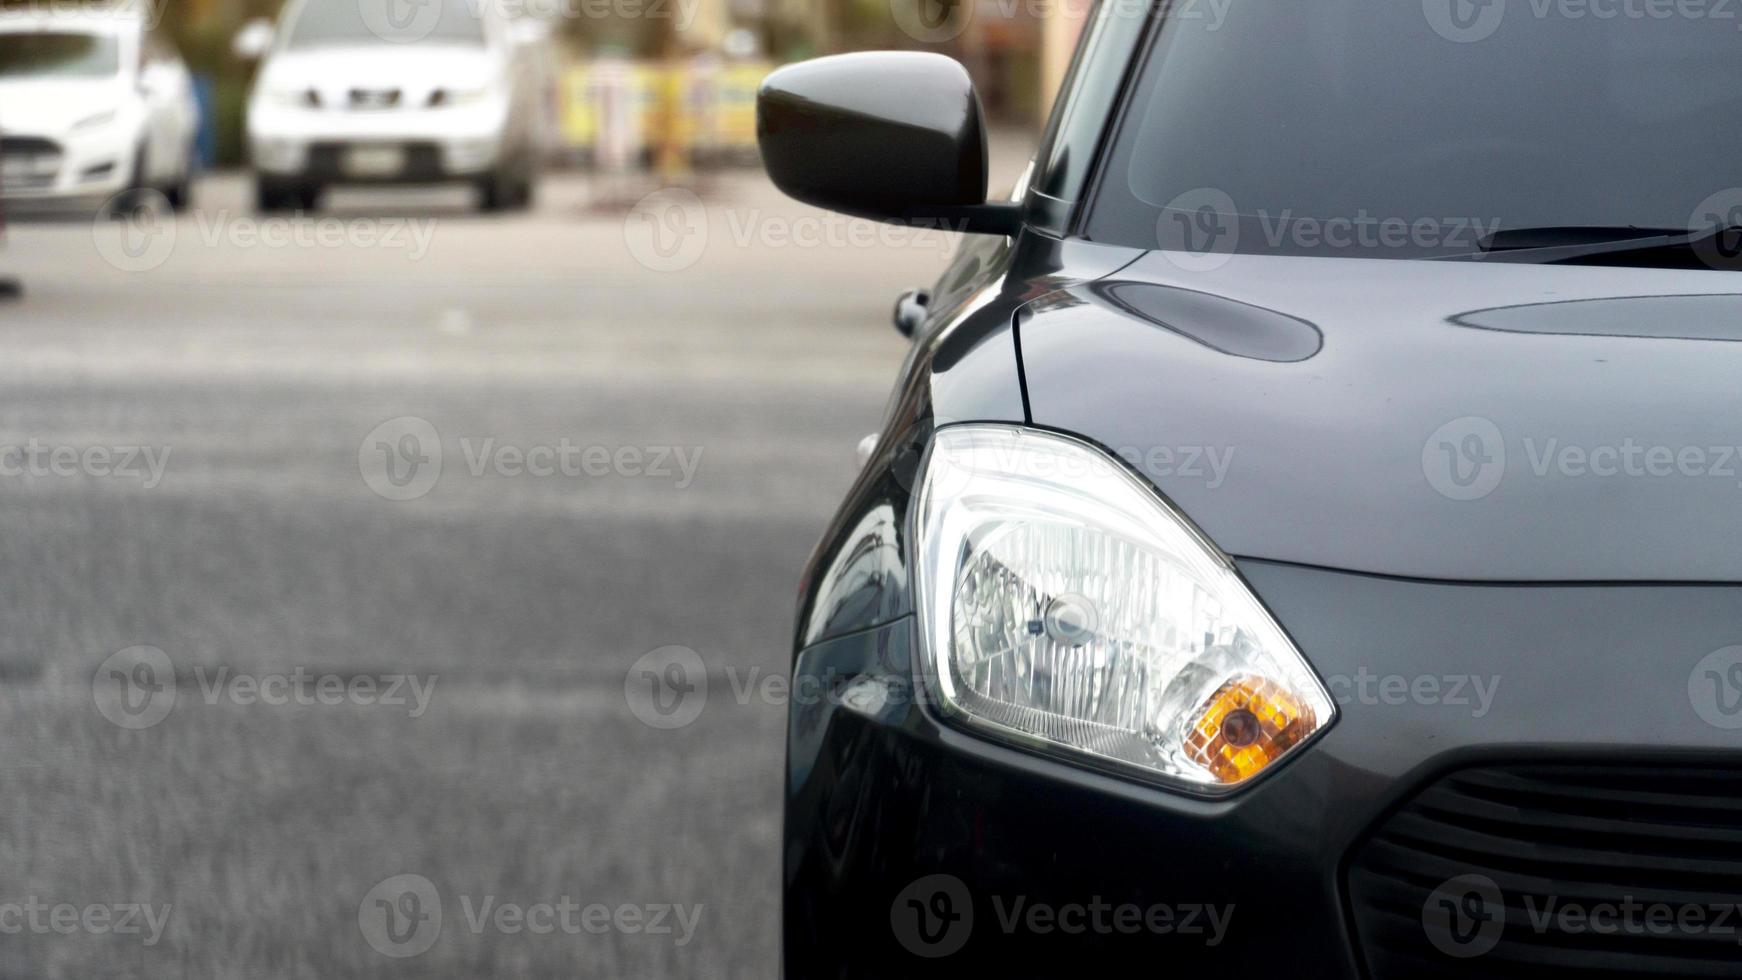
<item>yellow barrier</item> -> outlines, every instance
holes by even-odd
[[[668,126],[679,150],[693,159],[750,158],[755,154],[755,98],[758,87],[774,66],[764,62],[730,62],[711,69],[691,63],[675,67],[655,62],[624,62],[629,90],[626,97],[635,120],[632,135],[639,156],[650,156],[661,143]],[[573,65],[564,72],[561,85],[560,132],[565,147],[578,156],[591,157],[599,143],[600,100],[606,96],[597,83],[595,63]]]

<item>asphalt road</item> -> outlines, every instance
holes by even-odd
[[[741,175],[705,187],[706,201],[669,191],[636,214],[627,205],[652,188],[552,176],[532,214],[482,218],[460,192],[339,193],[319,215],[265,220],[251,213],[242,179],[209,177],[179,222],[120,224],[77,217],[11,226],[0,269],[23,278],[26,297],[0,311],[0,736],[0,976],[421,976],[771,977],[778,971],[780,786],[785,706],[756,684],[785,673],[799,567],[856,470],[855,442],[874,428],[905,346],[886,321],[897,291],[933,280],[956,244],[939,234],[910,239],[785,202],[757,176]],[[665,716],[634,695],[640,658],[672,646],[691,649],[708,671],[707,700]]]

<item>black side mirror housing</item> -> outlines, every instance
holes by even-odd
[[[758,95],[758,137],[766,170],[778,188],[799,201],[847,214],[887,222],[993,234],[1014,234],[1022,225],[1017,204],[987,204],[988,158],[986,130],[980,101],[967,71],[958,63],[942,55],[913,52],[870,52],[827,57],[792,65],[772,73],[763,84]]]

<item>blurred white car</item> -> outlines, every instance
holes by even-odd
[[[58,204],[122,203],[125,191],[146,188],[160,190],[177,209],[185,204],[195,166],[199,111],[188,69],[174,49],[138,9],[78,9],[69,4],[50,4],[43,8],[0,10],[0,195],[17,200],[41,200]]]
[[[426,184],[464,182],[477,186],[486,211],[525,206],[531,200],[537,164],[538,94],[532,81],[533,59],[521,57],[521,38],[535,36],[507,19],[492,3],[456,0],[290,0],[275,30],[264,21],[251,24],[235,39],[238,55],[264,58],[249,101],[247,119],[248,146],[261,210],[314,209],[324,188],[334,184]]]

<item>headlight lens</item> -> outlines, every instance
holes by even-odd
[[[266,94],[267,100],[272,104],[288,107],[318,108],[320,104],[320,98],[318,92],[311,88],[287,88],[269,90]]]
[[[473,89],[440,89],[433,93],[430,102],[430,106],[461,106],[481,103],[488,99],[491,94],[489,88],[477,88]]]
[[[1136,770],[1197,792],[1225,792],[1256,776],[1331,722],[1336,709],[1316,675],[1224,557],[1119,461],[1078,440],[1017,427],[973,425],[939,429],[928,457],[918,505],[918,583],[928,671],[943,707],[970,724],[1101,764]]]

